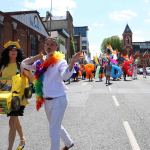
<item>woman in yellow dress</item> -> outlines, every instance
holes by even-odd
[[[1,55],[0,62],[0,71],[1,77],[11,78],[12,76],[17,74],[21,72],[20,65],[20,64],[23,59],[23,55],[21,49],[20,51],[20,46],[18,42],[16,42],[8,41],[4,46],[5,49],[3,51]],[[24,148],[25,144],[25,139],[21,123],[20,124],[19,116],[23,116],[24,110],[24,109],[28,102],[25,98],[22,102],[21,100],[21,106],[19,110],[17,111],[12,111],[6,115],[9,117],[9,127],[8,144],[8,149],[6,150],[12,150],[16,135],[17,132],[20,138],[20,142],[18,147],[17,150],[20,150]]]

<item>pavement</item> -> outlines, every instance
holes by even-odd
[[[92,83],[85,80],[77,82],[71,82],[71,84],[68,84],[69,89],[68,92],[68,106],[64,117],[63,124],[70,134],[74,141],[75,145],[71,150],[150,150],[150,141],[149,143],[150,135],[150,108],[149,110],[150,102],[150,92],[149,88],[150,82],[150,75],[146,79],[141,76],[138,76],[138,80],[131,80],[129,77],[127,81],[111,81],[112,85],[106,86],[104,81],[99,83],[96,79]],[[45,113],[43,107],[38,113],[35,109],[35,95],[30,100],[30,105],[26,108],[24,116],[21,120],[26,138],[26,145],[24,150],[50,150],[50,142],[48,132],[48,124]],[[7,150],[8,121],[9,118],[4,115],[0,115],[0,150]],[[19,142],[18,134],[14,145],[14,150]],[[61,147],[63,144],[61,141]]]

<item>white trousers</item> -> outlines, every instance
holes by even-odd
[[[67,100],[66,96],[62,96],[57,98],[56,98],[52,100],[45,100],[45,110],[47,117],[47,118],[49,122],[49,134],[51,141],[51,146],[50,150],[60,150],[60,137],[64,143],[65,146],[69,147],[73,142],[65,128],[61,125],[63,119],[64,113],[66,109],[67,105]]]

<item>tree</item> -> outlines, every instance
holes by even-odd
[[[111,45],[113,50],[118,49],[119,52],[121,52],[123,45],[123,40],[122,40],[117,36],[113,36],[111,37],[105,38],[102,43],[101,45],[101,49],[102,49],[104,53],[107,47],[107,45]]]
[[[71,41],[70,46],[71,50],[71,54],[72,56],[75,52],[75,47],[73,35],[71,33]]]

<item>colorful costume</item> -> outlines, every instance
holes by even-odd
[[[86,64],[85,67],[86,74],[86,78],[90,80],[91,79],[93,78],[93,74],[92,73],[94,70],[94,64]]]
[[[45,104],[45,110],[49,123],[49,133],[51,141],[51,150],[60,150],[60,136],[68,148],[73,142],[68,133],[62,125],[61,125],[65,110],[66,110],[67,104],[67,96],[66,98],[67,87],[64,82],[68,80],[71,76],[73,74],[73,70],[71,71],[69,70],[67,62],[63,58],[65,57],[59,52],[55,52],[55,53],[49,56],[47,60],[42,63],[37,64],[37,66],[35,62],[33,65],[29,65],[30,59],[30,58],[25,59],[22,63],[22,67],[23,66],[28,69],[35,69],[36,67],[36,71],[35,75],[37,80],[35,84],[35,89],[37,96],[37,109],[39,110],[43,103]]]

